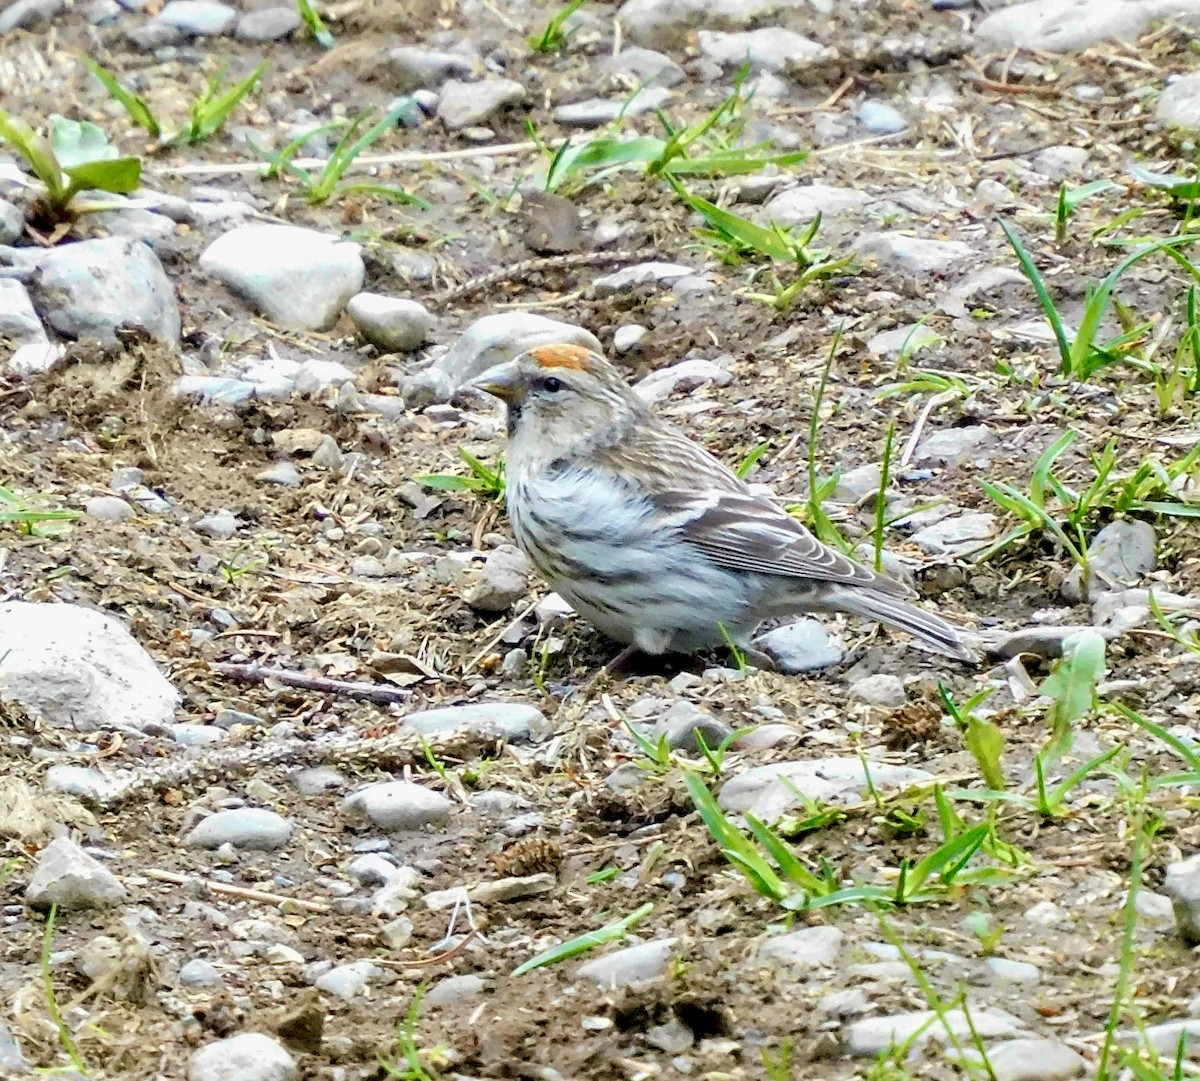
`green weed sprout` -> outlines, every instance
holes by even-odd
[[[1055,216],[1055,243],[1060,247],[1064,245],[1068,238],[1068,226],[1069,220],[1083,202],[1092,197],[1116,187],[1113,181],[1105,178],[1089,182],[1074,188],[1069,187],[1065,182],[1061,185],[1056,205]]]
[[[58,510],[39,507],[27,501],[9,488],[0,486],[0,523],[14,524],[25,536],[45,536],[61,534],[67,527],[67,523],[80,518],[80,512],[72,510]]]
[[[432,489],[453,492],[476,492],[495,498],[503,498],[505,491],[505,482],[503,461],[499,459],[494,467],[490,467],[464,449],[459,447],[459,454],[470,470],[469,475],[449,474],[436,474],[420,475],[415,478],[417,483]]]
[[[542,952],[515,968],[511,976],[518,977],[540,968],[555,964],[605,944],[625,938],[631,929],[653,911],[653,903],[647,902],[624,918],[578,936]]]
[[[320,14],[311,0],[296,0],[298,11],[304,24],[315,41],[325,49],[332,49],[336,43],[334,35],[329,31]]]
[[[22,160],[44,188],[34,217],[54,224],[68,220],[75,214],[95,207],[81,206],[75,199],[83,191],[94,190],[126,195],[136,190],[140,184],[141,164],[137,157],[122,157],[108,142],[102,130],[90,122],[75,122],[54,114],[48,120],[49,138],[40,134],[19,118],[0,110],[0,143],[6,144]]]
[[[551,53],[563,49],[572,35],[572,31],[564,29],[567,19],[582,7],[586,0],[572,0],[566,6],[551,17],[540,35],[531,35],[527,40],[531,48],[538,53]]]
[[[258,85],[268,67],[264,61],[249,76],[230,87],[225,86],[226,64],[207,80],[205,92],[191,105],[188,119],[177,131],[169,135],[146,101],[119,81],[115,74],[85,56],[83,62],[109,93],[126,111],[132,121],[146,131],[159,147],[195,144],[209,138],[221,129],[234,110]]]

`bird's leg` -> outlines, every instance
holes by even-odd
[[[619,673],[628,664],[629,660],[641,651],[637,644],[630,644],[622,649],[619,653],[603,666],[601,673],[607,675],[613,675]]]

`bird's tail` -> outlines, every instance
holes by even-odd
[[[828,601],[829,608],[879,621],[914,635],[943,653],[964,660],[978,660],[977,656],[967,645],[962,631],[944,619],[895,597],[863,588],[846,588]]]

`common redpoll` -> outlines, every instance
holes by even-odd
[[[579,345],[538,346],[482,374],[473,384],[507,404],[506,505],[518,543],[548,584],[609,638],[651,655],[695,652],[730,640],[742,646],[761,622],[802,612],[833,611],[867,617],[908,631],[942,652],[965,660],[973,657],[954,626],[904,601],[912,592],[898,581],[874,573],[819,542],[799,521],[748,485],[701,447],[656,418],[605,358]]]

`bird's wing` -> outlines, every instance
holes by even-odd
[[[912,594],[905,584],[872,572],[820,542],[801,523],[769,499],[752,491],[745,482],[702,448],[679,433],[664,427],[632,450],[643,493],[664,516],[663,528],[671,528],[712,561],[731,570],[822,582],[866,587],[883,594],[903,597]]]

